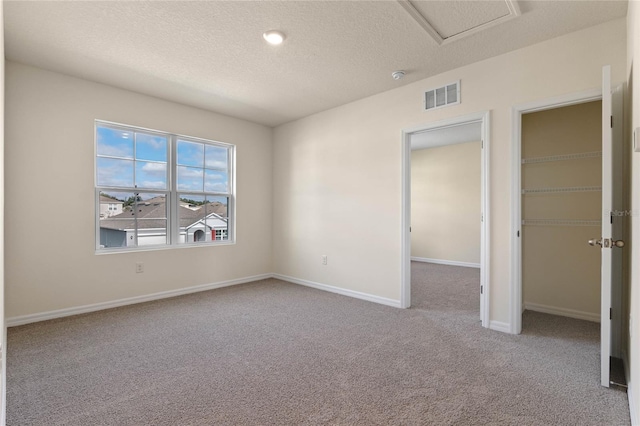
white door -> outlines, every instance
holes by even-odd
[[[601,385],[609,388],[610,380],[610,362],[612,343],[612,283],[618,285],[621,278],[620,249],[625,243],[620,239],[622,222],[621,218],[615,213],[620,204],[619,196],[622,183],[620,169],[622,165],[618,158],[620,152],[614,152],[613,127],[614,123],[612,105],[611,72],[610,65],[603,68],[602,93],[602,222],[601,239],[591,240],[589,244],[601,246]]]

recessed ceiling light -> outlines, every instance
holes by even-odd
[[[271,30],[269,31],[268,31],[263,34],[263,38],[269,43],[273,45],[278,45],[282,43],[286,37],[285,38],[285,34],[280,31],[275,30]]]

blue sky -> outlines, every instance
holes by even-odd
[[[136,185],[142,189],[168,189],[167,168],[167,155],[168,139],[164,136],[135,132],[135,150],[134,146],[134,132],[98,126],[97,131],[97,178],[98,186],[132,187]],[[226,148],[182,140],[178,140],[177,149],[178,172],[177,181],[179,191],[212,192],[228,192],[228,152]]]

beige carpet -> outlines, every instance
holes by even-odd
[[[536,314],[525,315],[527,334],[513,336],[481,328],[478,319],[477,270],[425,264],[413,264],[415,309],[401,310],[273,280],[269,280],[133,306],[12,328],[8,336],[8,425],[277,425],[320,424],[365,425],[402,424],[472,425],[481,424],[544,425],[629,425],[626,393],[599,387],[597,324]]]

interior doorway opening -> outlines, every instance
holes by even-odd
[[[526,113],[521,116],[521,213],[522,309],[595,322],[600,322],[600,284],[601,278],[600,251],[588,246],[587,241],[600,233],[602,210],[602,103],[600,99],[587,102]]]
[[[411,260],[435,264],[479,269],[480,275],[479,285],[476,289],[479,301],[480,320],[484,327],[489,327],[488,249],[489,245],[488,190],[489,158],[489,112],[484,112],[428,124],[403,131],[403,161],[402,288],[401,303],[404,308],[411,307]],[[468,206],[474,203],[474,197],[456,200],[455,195],[450,193],[456,184],[469,183],[469,170],[454,170],[458,167],[466,167],[460,163],[442,168],[445,158],[470,161],[476,155],[475,222]],[[415,184],[428,196],[426,202],[412,206],[412,188]],[[416,183],[412,182],[412,152],[419,152],[413,157],[422,167],[426,165],[424,172],[413,170]],[[420,232],[421,236],[414,240],[412,253],[412,232]],[[444,225],[444,221],[460,225],[455,229]],[[440,181],[439,187],[428,184],[435,179]],[[467,185],[466,191],[474,192],[473,185]],[[466,220],[465,225],[461,226],[461,216]],[[440,227],[432,226],[434,221],[440,223]],[[434,165],[438,165],[439,172],[434,170]],[[415,231],[412,220],[416,221]],[[463,182],[450,182],[456,179]],[[465,208],[459,203],[466,203]],[[468,234],[475,234],[471,239]],[[440,204],[436,205],[435,197]]]
[[[613,213],[624,210],[623,190],[622,85],[611,90],[609,66],[603,68],[603,89],[589,91],[517,106],[513,109],[513,174],[513,267],[511,299],[511,333],[518,334],[523,331],[523,316],[527,315],[591,321],[596,344],[600,346],[602,386],[609,386],[610,357],[619,358],[622,354],[622,319],[623,313],[622,252],[605,243],[621,239],[626,233],[624,221]],[[589,247],[588,241],[601,242],[601,247]]]
[[[453,310],[479,316],[479,280],[481,229],[481,170],[482,122],[472,122],[410,134],[411,153],[411,230],[412,292],[413,306],[425,309]]]

